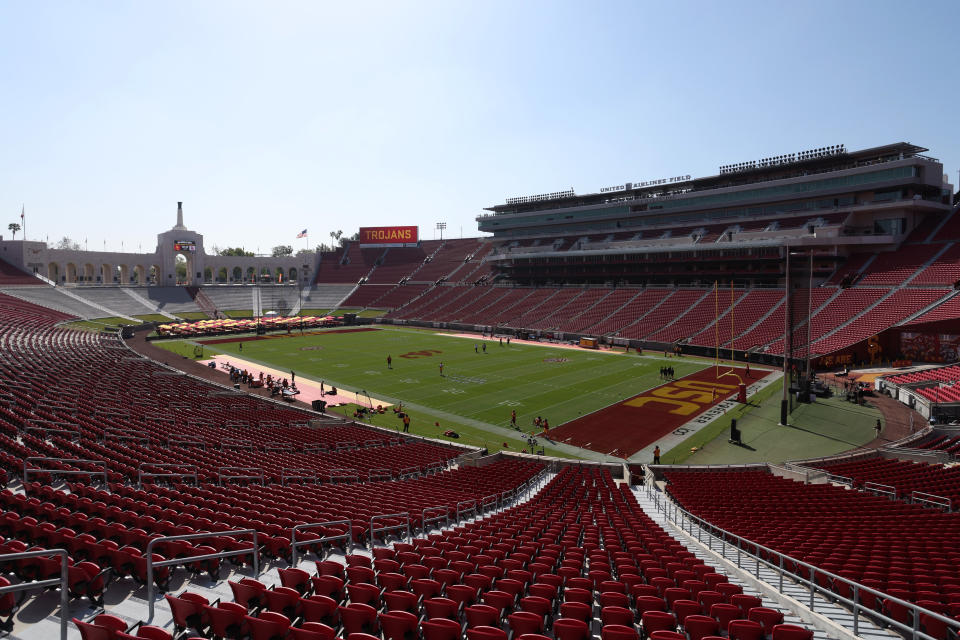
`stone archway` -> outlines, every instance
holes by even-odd
[[[66,266],[66,282],[72,283],[76,283],[78,279],[78,270],[76,264],[72,263],[68,263]]]
[[[194,261],[192,252],[178,252],[175,256],[175,284],[185,286],[190,286],[194,284],[196,280],[194,270]]]
[[[116,277],[119,284],[125,285],[130,284],[130,269],[128,265],[124,264],[122,265],[117,265],[116,270]]]
[[[288,272],[288,280],[292,282],[296,282],[298,278],[298,273],[296,268],[295,267],[291,267]]]
[[[205,267],[203,274],[203,279],[205,283],[209,283],[213,282],[213,271],[211,267]]]
[[[227,282],[229,278],[228,277],[228,273],[226,267],[220,267],[217,273],[217,281],[223,283]]]
[[[112,265],[103,262],[100,266],[99,280],[104,284],[108,284],[113,283],[114,279],[114,271]]]
[[[243,278],[243,271],[241,267],[235,266],[232,271],[232,280],[235,282],[242,282]]]
[[[84,265],[83,272],[83,282],[93,282],[95,278],[95,269],[93,264],[89,263]]]
[[[142,286],[146,286],[146,268],[142,265],[135,265],[133,269],[134,275],[134,279],[137,285]]]
[[[55,262],[50,262],[47,266],[47,278],[52,281],[59,283],[60,281],[60,271],[59,264]]]
[[[162,285],[162,268],[158,265],[152,265],[150,268],[149,278],[148,283],[155,285]]]
[[[247,268],[246,273],[246,280],[250,282],[256,282],[257,278],[257,273],[255,268],[251,266]]]

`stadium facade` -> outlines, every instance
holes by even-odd
[[[46,242],[4,240],[0,235],[0,258],[28,272],[38,275],[57,285],[116,285],[163,286],[194,285],[204,283],[223,283],[308,281],[314,272],[317,254],[313,252],[292,256],[222,256],[206,253],[202,234],[189,229],[184,225],[182,203],[178,203],[176,224],[169,230],[158,234],[156,250],[150,253],[91,251],[51,248]],[[177,277],[177,256],[183,256],[186,266],[185,277]]]
[[[851,152],[841,145],[720,167],[718,175],[700,178],[685,176],[616,185],[591,194],[560,193],[508,199],[505,204],[488,207],[489,213],[477,218],[480,231],[492,233],[499,246],[489,258],[495,275],[519,283],[657,284],[694,285],[730,279],[745,286],[782,286],[785,247],[815,252],[815,278],[825,278],[853,252],[894,250],[915,230],[949,214],[951,190],[940,162],[923,154],[927,149],[903,142]]]

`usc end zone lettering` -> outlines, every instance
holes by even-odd
[[[735,390],[738,386],[713,382],[693,380],[679,380],[652,390],[646,395],[639,396],[625,402],[625,406],[641,407],[651,403],[658,403],[671,406],[669,413],[686,416],[696,413],[714,402],[714,389],[718,396],[724,396]]]

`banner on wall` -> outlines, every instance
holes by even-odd
[[[900,350],[907,359],[931,362],[952,362],[957,360],[960,353],[960,334],[939,334],[902,331],[900,335]]]
[[[359,240],[360,248],[416,247],[418,243],[418,226],[391,226],[389,227],[360,227],[359,232]]]

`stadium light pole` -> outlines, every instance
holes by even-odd
[[[437,222],[436,225],[436,229],[440,231],[440,239],[442,242],[443,236],[443,232],[446,228],[448,223],[444,222]]]

